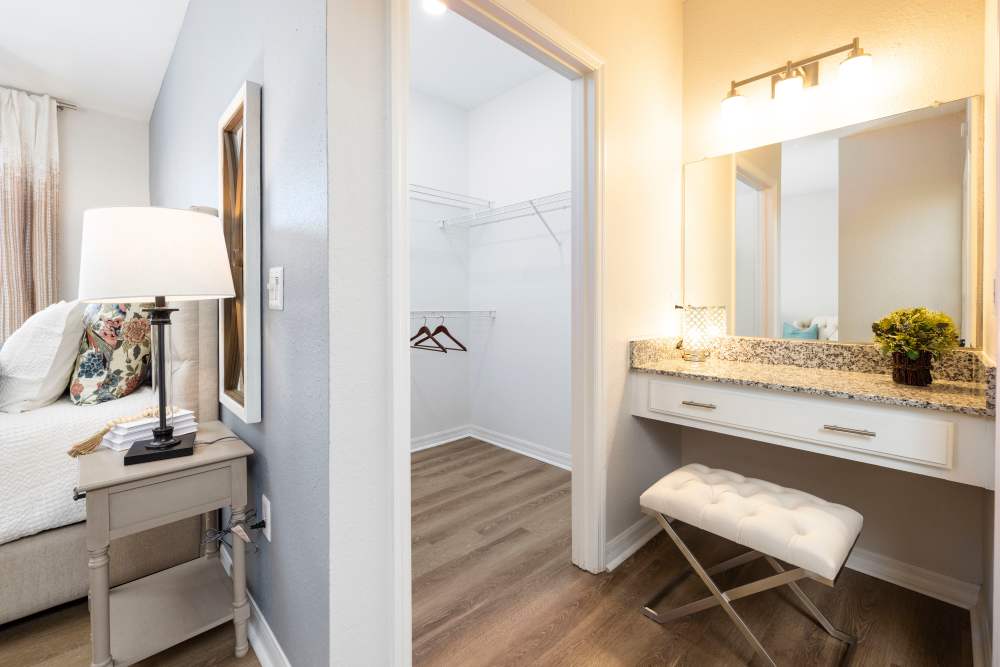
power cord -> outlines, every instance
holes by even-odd
[[[195,441],[194,445],[207,445],[214,444],[221,441],[226,440],[239,439],[238,436],[232,435],[234,436],[226,436],[220,437],[210,441]]]
[[[232,549],[232,542],[226,540],[226,536],[235,532],[243,529],[240,523],[233,520],[231,515],[229,526],[221,530],[213,529],[207,530],[201,542],[204,546],[216,542],[223,544]],[[252,523],[247,524],[245,527],[251,530],[259,530],[265,527],[266,523],[263,519]],[[253,554],[261,551],[252,536],[243,531],[247,538],[245,541],[253,548]],[[256,510],[252,509],[246,513],[244,522],[250,521],[256,518]],[[237,539],[242,539],[237,533]]]

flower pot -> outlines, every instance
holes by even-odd
[[[892,378],[894,382],[912,386],[929,386],[932,382],[931,370],[932,364],[932,355],[928,352],[924,352],[915,360],[910,359],[905,353],[894,352],[892,356],[893,362]]]

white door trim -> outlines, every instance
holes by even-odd
[[[571,371],[572,401],[572,559],[577,566],[594,573],[605,570],[605,540],[606,436],[603,379],[603,181],[603,61],[544,14],[523,0],[445,0],[450,9],[573,80],[573,141],[572,328],[573,334]],[[392,434],[389,479],[392,486],[392,652],[395,665],[411,664],[410,473],[410,365],[408,349],[409,323],[409,248],[408,181],[406,170],[407,108],[409,92],[409,20],[411,0],[389,0],[390,102],[389,110],[391,158],[389,181],[391,202],[389,263],[390,287],[388,320],[391,324],[392,360],[391,396]]]

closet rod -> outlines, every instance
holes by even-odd
[[[410,314],[411,319],[428,318],[426,319],[447,318],[453,318],[469,316],[488,317],[495,320],[496,314],[496,309],[488,307],[473,309],[434,309],[412,310]]]
[[[543,214],[572,208],[571,194],[569,191],[481,211],[475,211],[459,217],[440,220],[441,229],[456,228],[471,228],[508,221],[529,217],[535,217],[540,220],[557,244],[561,245]]]

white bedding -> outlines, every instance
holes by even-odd
[[[144,387],[129,396],[93,406],[76,406],[65,397],[48,406],[18,414],[0,414],[0,544],[46,530],[82,521],[85,517],[85,502],[72,500],[72,490],[78,483],[78,461],[65,454],[71,446],[97,432],[109,420],[138,413],[156,404],[152,388]]]

